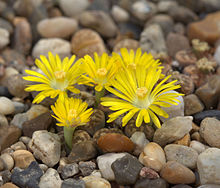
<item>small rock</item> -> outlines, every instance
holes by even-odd
[[[25,136],[21,136],[19,139],[19,141],[23,142],[25,145],[29,145],[28,144],[31,139],[31,138]]]
[[[220,121],[214,118],[210,118],[208,117],[204,119],[203,119],[200,126],[200,134],[204,139],[210,146],[220,148]]]
[[[203,20],[191,23],[188,27],[188,35],[190,40],[195,39],[193,38],[200,39],[201,41],[205,41],[211,44],[215,44],[215,42],[219,39],[220,35],[220,32],[218,28],[220,14],[219,10],[218,12],[208,14]],[[211,30],[209,29],[212,28]]]
[[[78,172],[79,174],[79,170],[78,165],[77,163],[70,163],[72,164],[67,164],[60,169],[62,170],[59,170],[59,173],[61,173],[61,177],[64,179],[66,179],[77,174]]]
[[[216,148],[209,148],[200,154],[198,158],[197,165],[200,178],[201,184],[220,184],[220,149]]]
[[[190,46],[188,38],[183,35],[178,34],[174,33],[169,33],[166,40],[167,50],[168,48],[168,53],[171,57],[175,57],[176,53],[181,50],[186,50],[190,49]],[[179,45],[176,45],[177,44]]]
[[[206,185],[202,185],[197,188],[220,188],[220,185],[212,184],[204,184]]]
[[[129,138],[124,135],[116,133],[108,133],[100,137],[97,141],[98,147],[103,150],[101,151],[108,152],[131,152],[134,148],[134,144]]]
[[[10,22],[9,22],[6,20],[2,18],[0,18],[0,28],[6,29],[9,33],[10,34],[14,33],[13,32],[13,27]]]
[[[8,127],[8,121],[6,117],[4,116],[6,115],[0,114],[0,127]]]
[[[81,179],[85,182],[86,187],[91,188],[111,188],[111,187],[110,183],[106,180],[102,178],[94,176],[87,176]]]
[[[170,145],[166,145],[166,147],[164,149],[166,156],[167,161],[175,161],[191,169],[195,169],[196,168],[196,164],[198,156],[198,153],[193,149],[189,147],[175,144],[168,144]]]
[[[0,182],[1,185],[7,182],[10,182],[11,180],[11,172],[8,170],[3,170],[5,171],[1,171],[0,174],[1,179]]]
[[[13,102],[15,109],[14,113],[16,114],[21,113],[25,111],[25,105],[23,103],[15,101],[13,101]]]
[[[15,185],[11,183],[7,183],[2,186],[0,187],[3,188],[20,188]]]
[[[6,153],[5,153],[0,156],[0,157],[4,165],[4,169],[8,170],[12,170],[12,169],[14,166],[14,160],[10,154]]]
[[[22,126],[24,122],[28,121],[28,118],[27,113],[19,113],[15,115],[10,123],[10,124],[19,128],[22,129]]]
[[[140,177],[143,178],[152,179],[156,179],[160,177],[158,173],[152,169],[147,167],[143,167],[140,172]]]
[[[13,183],[20,187],[33,188],[39,188],[38,184],[41,176],[43,175],[43,171],[40,168],[37,162],[35,161],[33,161],[29,166],[29,167],[24,170],[19,170],[16,168],[14,169],[12,173],[11,178],[12,183]]]
[[[40,56],[41,55],[48,56],[48,52],[50,51],[54,55],[58,54],[59,55],[61,59],[67,57],[69,57],[71,54],[71,47],[69,42],[65,40],[58,38],[50,38],[48,39],[41,39],[37,42],[33,48],[32,55],[35,58],[39,58]]]
[[[166,53],[167,51],[167,50],[166,46],[165,41],[161,27],[157,24],[153,24],[143,29],[145,30],[141,33],[140,40],[140,46],[144,52],[145,51],[146,51],[153,54],[156,54],[161,52]]]
[[[217,47],[214,54],[214,58],[218,65],[220,65],[220,45],[218,46]]]
[[[79,21],[82,26],[87,27],[93,29],[103,36],[104,37],[113,37],[115,36],[117,31],[117,27],[110,16],[106,13],[107,12],[96,10],[92,10],[94,11],[85,11],[81,13],[79,17]],[[106,24],[107,23],[109,24]]]
[[[48,18],[50,19],[44,19],[39,22],[37,26],[37,29],[41,36],[47,38],[64,38],[68,37],[74,33],[77,29],[78,28],[78,24],[76,20],[72,18],[64,17],[60,16],[62,17]],[[60,27],[57,27],[58,26]]]
[[[112,8],[111,13],[113,17],[116,22],[127,22],[129,19],[129,13],[124,9],[119,6],[115,5],[113,5]]]
[[[43,170],[44,174],[47,170],[48,168],[48,166],[44,164],[39,164],[39,167]]]
[[[147,167],[154,169],[154,170],[159,172],[160,171],[162,167],[166,162],[165,154],[162,148],[157,143],[151,142],[144,147],[144,151],[143,164]]]
[[[160,173],[161,177],[165,179],[168,182],[172,184],[190,184],[195,182],[195,176],[193,172],[191,170],[179,163],[174,161],[168,161],[163,167]]]
[[[138,159],[133,156],[129,154],[128,154],[123,157],[118,159],[112,163],[111,167],[115,175],[115,179],[118,184],[123,185],[130,185],[135,183],[139,175],[141,168],[142,170],[142,166],[141,164],[138,160]]]
[[[8,98],[12,98],[13,96],[9,93],[8,88],[4,86],[0,86],[0,96],[3,96]],[[8,70],[12,69],[14,68],[9,68],[8,66],[5,70],[5,74],[3,78],[5,78],[9,75],[6,74],[8,74]],[[16,72],[18,73],[17,70]]]
[[[113,172],[111,167],[112,163],[116,161],[116,160],[125,156],[127,154],[125,153],[106,153],[108,154],[100,155],[97,159],[97,163],[102,175],[102,177],[110,181],[111,181],[115,180],[115,176],[114,172]]]
[[[94,141],[90,140],[87,141],[78,143],[73,145],[72,150],[68,157],[69,162],[74,162],[85,161],[93,158],[96,157],[97,153],[97,152]]]
[[[204,105],[203,104],[195,94],[191,94],[184,97],[184,106],[185,114],[186,116],[190,115],[203,111],[204,107]]]
[[[87,176],[91,175],[91,174],[96,168],[96,164],[95,163],[91,161],[85,162],[81,161],[80,163],[79,161],[79,169],[81,172],[83,176]]]
[[[24,169],[28,167],[32,161],[35,161],[35,159],[32,153],[26,150],[18,150],[13,153],[13,157],[15,162],[15,167],[20,167],[18,168]]]
[[[150,180],[152,179],[143,178],[145,179],[141,179],[136,182],[134,188],[168,188],[168,183],[163,179],[162,178],[154,179]]]
[[[123,40],[122,40],[117,43],[116,44],[113,49],[114,52],[119,53],[120,53],[120,49],[122,48],[126,48],[128,51],[132,50],[136,51],[139,47],[139,42],[133,39],[125,39]]]
[[[190,147],[197,151],[198,155],[199,154],[206,150],[205,145],[195,140],[194,140],[190,142]]]
[[[13,114],[15,110],[13,102],[9,99],[5,97],[0,97],[0,113],[4,115],[6,115]]]
[[[212,117],[217,119],[220,120],[220,111],[218,110],[206,110],[201,112],[200,112],[196,114],[192,117],[194,117],[194,122],[199,125],[203,119],[207,118],[208,117]]]
[[[33,119],[28,121],[25,121],[22,125],[23,132],[24,136],[32,137],[32,135],[35,131],[42,130],[47,130],[50,126],[52,122],[52,117],[50,113],[49,112],[45,112],[47,113],[44,113]]]
[[[11,126],[7,127],[1,127],[0,130],[0,151],[1,151],[10,146],[16,142],[17,142],[21,135],[21,129],[18,128],[14,126]]]
[[[27,112],[28,121],[29,120],[31,120],[36,118],[42,114],[50,111],[49,110],[47,107],[46,107],[42,105],[32,105],[31,107]]]
[[[71,17],[76,16],[82,12],[88,7],[89,7],[90,3],[90,1],[86,0],[62,0],[58,1],[60,7],[67,16]]]
[[[188,132],[184,137],[180,139],[175,141],[174,144],[182,145],[187,146],[189,146],[190,140],[190,135]]]
[[[23,54],[28,55],[32,46],[32,35],[31,26],[27,19],[23,17],[17,17],[13,20],[15,28],[14,31],[14,39],[13,41],[14,49]]]
[[[169,13],[169,11],[171,11],[178,6],[176,1],[159,1],[157,7],[159,12]]]
[[[80,180],[71,179],[67,179],[63,181],[61,187],[62,188],[74,188],[72,187],[77,188],[87,188],[85,186],[85,182],[83,180],[79,179]]]
[[[24,143],[20,141],[18,142],[14,143],[16,144],[11,145],[11,147],[9,147],[15,151],[18,150],[26,150],[27,149]],[[20,139],[19,138],[19,140],[20,140]]]
[[[74,34],[71,41],[72,52],[78,56],[79,58],[83,57],[88,54],[88,55],[93,56],[95,52],[99,55],[102,55],[106,50],[103,40],[98,33],[92,30],[88,29],[81,29]]]
[[[153,141],[163,146],[164,146],[168,143],[170,143],[181,138],[186,134],[192,129],[192,119],[194,119],[190,116],[187,116],[183,117],[180,116],[170,119],[164,123],[163,124],[161,128],[156,130],[154,136]]]
[[[10,35],[9,32],[5,29],[4,28],[0,28],[0,49],[2,49],[7,46],[10,42],[10,37],[9,39]]]
[[[59,136],[56,134],[51,133],[45,130],[41,130],[39,131],[35,131],[33,134],[32,139],[29,143],[29,146],[33,153],[36,158],[39,159],[48,166],[51,167],[52,167],[56,164],[57,164],[60,158],[61,149],[61,145]]]
[[[62,180],[61,180],[59,175],[57,171],[55,169],[51,168],[49,168],[43,176],[41,176],[39,184],[39,188],[47,188],[51,187],[56,188],[61,188]]]

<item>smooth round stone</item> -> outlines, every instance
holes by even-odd
[[[208,118],[208,117],[203,120],[202,121],[200,125],[200,134],[204,139],[210,146],[220,148],[220,121],[214,118]]]
[[[12,147],[9,147],[15,151],[18,150],[26,150],[26,147],[24,143],[20,141],[16,143],[10,146]]]
[[[154,179],[142,178],[144,179],[139,179],[135,184],[134,188],[167,188],[168,186],[168,184],[164,179],[160,178]]]
[[[203,153],[201,152],[205,151],[206,147],[205,149],[205,145],[195,140],[194,140],[190,142],[190,147],[197,151],[198,154]]]
[[[113,17],[116,22],[127,22],[129,19],[129,13],[124,9],[119,6],[115,5],[113,5],[111,12],[111,13]]]
[[[198,157],[198,153],[193,149],[189,147],[181,145],[173,144],[168,144],[164,149],[166,155],[167,161],[175,161],[189,168],[194,169],[196,168],[197,159]]]
[[[105,152],[131,152],[134,148],[134,144],[129,138],[124,135],[116,133],[107,133],[99,138],[97,142],[99,148],[101,149]]]
[[[25,105],[23,103],[15,101],[13,101],[13,102],[15,109],[14,113],[16,114],[24,112],[25,108]]]
[[[62,17],[57,17],[53,18],[45,19],[39,22],[37,26],[37,29],[41,36],[47,38],[65,38],[71,35],[76,31],[78,27],[78,23],[77,22],[74,18]],[[58,26],[60,27],[57,27]]]
[[[197,162],[198,171],[200,178],[201,184],[220,184],[220,149],[216,148],[211,148],[207,149],[199,155]]]
[[[32,105],[30,109],[25,113],[27,113],[27,117],[29,121],[30,120],[34,119],[44,113],[49,112],[49,109],[42,105]]]
[[[0,157],[2,160],[4,164],[5,169],[10,170],[14,167],[14,160],[10,154],[6,153],[5,153],[0,156]]]
[[[32,161],[35,161],[35,159],[32,153],[26,150],[18,150],[13,153],[13,157],[15,162],[15,167],[18,167],[24,169],[28,167]]]
[[[111,184],[106,180],[102,178],[94,176],[87,176],[81,179],[85,182],[86,186],[86,187],[91,188],[111,188]]]
[[[203,104],[195,94],[191,94],[184,97],[184,103],[185,107],[184,108],[186,117],[188,115],[190,115],[203,111],[204,107],[204,105]]]
[[[6,115],[13,114],[15,110],[15,108],[13,102],[9,99],[5,97],[0,97],[0,113],[4,115]]]
[[[39,58],[40,56],[41,55],[48,56],[48,52],[50,51],[54,55],[58,54],[60,57],[61,58],[69,57],[71,54],[71,47],[69,42],[65,40],[58,38],[50,38],[48,39],[41,39],[37,42],[33,48],[32,52],[32,56],[35,58]]]
[[[23,142],[25,145],[29,145],[28,144],[30,141],[32,139],[26,136],[21,136],[19,139],[19,141]]]
[[[2,126],[6,126],[7,128],[8,124],[9,126],[7,118],[4,116],[6,115],[0,114],[0,128]]]
[[[22,126],[24,122],[28,121],[27,113],[17,113],[19,114],[15,114],[11,122],[10,123],[10,124],[15,126],[21,129],[22,129],[23,126]]]
[[[149,167],[155,170],[156,171],[160,171],[162,167],[166,162],[165,154],[161,146],[156,143],[152,142],[150,142],[144,147],[144,151],[143,164],[147,167]]]
[[[177,162],[173,161],[168,161],[163,167],[161,171],[160,172],[161,177],[165,179],[168,182],[172,184],[190,184],[195,182],[195,176],[193,172],[188,168]]]
[[[184,137],[180,139],[175,141],[174,144],[182,145],[187,146],[189,146],[190,141],[191,137],[190,139],[190,135],[188,132]]]
[[[8,31],[6,29],[0,28],[0,49],[2,49],[10,43],[10,38],[9,40],[10,35]]]
[[[200,124],[202,120],[208,117],[210,118],[212,117],[217,119],[220,120],[220,110],[206,110],[201,112],[200,112],[196,114],[192,117],[194,117],[194,122],[198,125]]]
[[[133,50],[136,51],[139,47],[139,42],[137,40],[131,39],[126,39],[122,40],[117,43],[116,44],[113,49],[113,51],[120,54],[120,49],[122,48],[126,48],[129,52],[129,50]]]

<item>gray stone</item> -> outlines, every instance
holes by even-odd
[[[205,151],[206,148],[205,145],[200,142],[199,142],[195,140],[194,140],[190,142],[190,147],[197,151],[198,154],[203,153],[201,152]]]
[[[2,49],[7,46],[10,42],[10,37],[9,39],[10,36],[9,31],[3,28],[0,28],[0,49]]]
[[[61,187],[62,188],[74,188],[72,187],[77,188],[87,188],[85,186],[85,182],[83,180],[79,179],[80,180],[71,179],[67,179],[63,181]]]
[[[13,102],[9,99],[5,97],[0,97],[0,114],[6,115],[13,114],[15,110],[15,108]]]
[[[168,188],[168,184],[165,180],[161,178],[155,179],[151,179],[143,178],[145,179],[141,179],[136,182],[134,188]]]
[[[61,177],[64,179],[66,179],[77,174],[78,172],[79,174],[79,170],[78,165],[77,163],[70,163],[72,164],[67,164],[61,168],[60,173],[61,173]]]
[[[113,5],[112,8],[111,13],[113,17],[116,22],[125,22],[129,20],[129,15],[127,11],[119,6],[115,5]]]
[[[204,184],[206,185],[202,185],[197,188],[220,188],[220,185],[214,184]]]
[[[194,119],[190,116],[187,116],[183,117],[180,116],[170,119],[164,123],[163,123],[161,128],[156,130],[154,136],[153,140],[157,143],[162,146],[164,146],[168,143],[178,140],[183,137],[188,133],[189,133],[192,128],[192,119]]]
[[[15,101],[13,101],[13,102],[15,109],[14,113],[16,114],[24,112],[25,108],[25,105],[23,103]]]
[[[11,122],[10,123],[10,124],[15,126],[21,129],[22,129],[22,124],[26,121],[28,120],[27,113],[19,113],[15,115],[14,116]]]
[[[191,94],[184,97],[184,105],[185,115],[188,115],[186,116],[190,115],[203,111],[204,107],[203,103],[200,100],[195,94]]]
[[[0,127],[4,126],[7,127],[8,125],[8,121],[6,117],[2,114],[0,114]]]
[[[81,172],[83,176],[87,176],[91,175],[91,174],[96,168],[96,163],[95,163],[91,161],[84,162],[82,161],[80,162],[79,163],[79,169]]]
[[[10,24],[11,23],[6,20],[2,18],[0,18],[0,28],[6,29],[11,35],[13,32],[13,26]]]

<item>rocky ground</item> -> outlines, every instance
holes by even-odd
[[[220,0],[154,0],[150,1],[130,0],[0,0],[0,133],[0,188],[85,188],[130,188],[188,188],[192,187],[207,188],[220,188],[220,39]],[[63,57],[76,54],[78,58],[82,57],[86,54],[119,52],[122,47],[135,50],[140,47],[144,51],[152,53],[155,58],[160,58],[165,68],[163,73],[172,75],[171,79],[178,79],[183,88],[178,91],[186,95],[179,98],[181,103],[166,110],[170,116],[168,120],[161,118],[162,123],[162,129],[155,129],[150,126],[143,125],[139,128],[135,127],[133,120],[123,129],[119,120],[107,125],[105,120],[109,111],[101,106],[95,110],[89,125],[80,128],[74,133],[72,151],[68,151],[64,146],[62,129],[56,126],[55,121],[50,114],[50,106],[54,102],[48,98],[38,105],[32,105],[32,99],[37,94],[24,92],[27,82],[22,79],[25,69],[37,70],[33,61],[41,55],[46,55],[50,51]],[[94,106],[94,97],[92,89],[80,85],[81,93],[80,97],[86,100],[90,106]]]

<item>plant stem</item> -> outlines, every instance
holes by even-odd
[[[96,91],[95,89],[95,94],[96,102],[95,107],[97,108],[100,102],[101,97],[103,97],[105,93],[105,89],[104,88],[100,91]]]
[[[64,126],[64,135],[65,141],[67,145],[71,150],[72,148],[72,139],[75,128],[76,127],[72,127]]]

